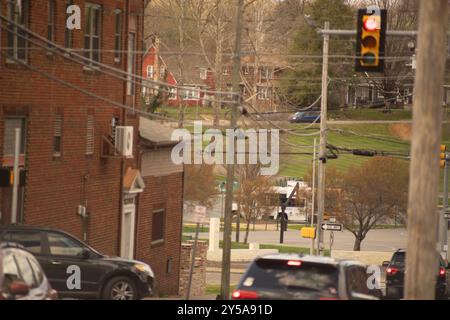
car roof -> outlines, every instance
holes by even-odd
[[[64,232],[66,232],[58,229],[47,227],[38,226],[22,225],[17,225],[12,224],[8,225],[0,225],[0,231],[5,230],[27,230],[46,231]]]
[[[364,266],[365,265],[357,261],[350,260],[338,259],[330,257],[315,256],[311,255],[291,254],[286,254],[270,254],[259,257],[258,259],[284,260],[297,260],[314,263],[334,265],[334,266],[341,265],[349,266],[352,265]]]

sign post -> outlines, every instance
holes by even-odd
[[[188,286],[186,294],[186,300],[189,300],[192,283],[193,273],[195,265],[196,250],[197,248],[198,239],[200,223],[203,223],[206,219],[206,207],[202,206],[197,206],[195,207],[194,216],[194,221],[196,224],[196,228],[194,242],[193,246],[192,251],[191,265],[189,275]]]

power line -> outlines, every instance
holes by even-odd
[[[191,90],[192,88],[184,86],[180,86],[171,84],[164,82],[149,79],[135,74],[129,73],[120,69],[113,67],[85,57],[77,54],[43,37],[29,29],[7,18],[0,14],[0,19],[5,21],[10,24],[12,24],[24,31],[28,34],[44,42],[49,46],[46,50],[53,52],[58,52],[54,49],[56,49],[65,53],[70,56],[74,56],[77,58],[87,62],[89,66],[95,65],[112,71],[118,73],[122,74],[128,77],[132,77],[142,81],[146,81],[148,83],[152,83],[157,85],[180,89],[181,90]],[[228,92],[207,90],[199,88],[198,91],[200,92],[216,94],[223,95],[237,95],[232,92]],[[23,38],[28,41],[32,41],[25,36],[11,30],[7,27],[2,27],[2,28]]]

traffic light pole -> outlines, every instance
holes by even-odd
[[[441,252],[442,258],[446,261],[448,261],[448,221],[445,217],[445,213],[447,212],[448,202],[448,187],[450,159],[448,154],[446,154],[445,164],[444,171],[444,183],[443,198],[443,202],[442,211],[439,218],[439,242],[441,245]]]
[[[325,22],[324,34],[323,35],[323,52],[322,79],[321,102],[320,134],[319,155],[318,180],[318,217],[317,221],[318,249],[318,255],[324,255],[324,234],[320,227],[323,220],[325,208],[325,174],[327,157],[326,159],[327,143],[327,105],[328,71],[329,47],[330,36],[326,32],[330,26],[329,22]]]
[[[21,129],[16,127],[15,132],[15,144],[14,155],[13,178],[14,176],[13,185],[12,201],[11,208],[11,223],[16,225],[17,221],[18,196],[18,190],[20,177],[19,166],[19,162],[21,142]]]

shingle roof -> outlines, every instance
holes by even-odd
[[[174,145],[178,143],[178,141],[172,141],[171,137],[174,130],[167,125],[161,124],[160,122],[148,119],[144,117],[140,117],[140,121],[139,128],[140,137],[148,141],[153,145],[160,146],[167,146]]]

